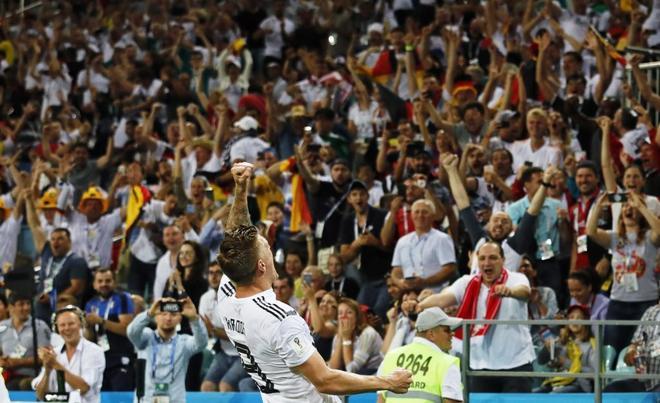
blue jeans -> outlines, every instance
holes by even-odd
[[[639,320],[647,309],[656,304],[656,300],[635,302],[627,302],[614,300],[610,300],[605,320]],[[635,326],[605,326],[604,339],[604,344],[613,346],[617,352],[629,345],[636,328]]]
[[[383,279],[378,280],[363,281],[360,288],[360,291],[357,298],[358,303],[366,305],[373,309],[376,314],[384,320],[386,319],[386,314],[391,302],[387,289],[386,281]]]

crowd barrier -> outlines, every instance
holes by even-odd
[[[479,377],[496,376],[500,377],[547,378],[559,376],[578,378],[591,378],[594,382],[593,400],[580,400],[584,401],[592,401],[596,403],[604,402],[602,391],[606,380],[628,379],[633,378],[641,380],[646,379],[660,379],[660,374],[638,374],[628,371],[619,371],[603,370],[601,365],[597,365],[594,372],[571,373],[567,372],[552,372],[536,371],[532,372],[496,371],[498,372],[469,370],[470,344],[469,340],[470,336],[469,326],[487,324],[496,325],[563,326],[572,324],[592,326],[596,325],[598,329],[595,333],[596,351],[596,363],[604,364],[603,326],[636,326],[641,325],[660,326],[660,321],[622,320],[499,320],[490,320],[481,319],[477,320],[463,320],[462,325],[463,334],[467,336],[464,345],[461,362],[461,370],[463,382],[467,383],[468,376]],[[468,390],[464,388],[464,403],[473,403],[475,394],[469,394]],[[660,394],[650,394],[654,396],[653,403],[660,403]],[[525,397],[525,402],[531,401]],[[562,394],[559,396],[566,396],[569,394]],[[623,394],[624,398],[629,394]],[[502,396],[498,394],[492,396]],[[577,394],[583,396],[584,394]]]
[[[478,403],[585,403],[594,401],[594,394],[586,394],[570,393],[558,395],[538,394],[470,394],[471,402]],[[261,403],[260,395],[256,393],[221,393],[199,392],[188,392],[187,397],[187,403]],[[644,393],[608,393],[603,395],[603,402],[608,403],[657,403],[660,398],[660,394]],[[102,392],[101,397],[101,403],[133,403],[133,392]],[[13,403],[31,403],[35,401],[34,392],[10,392],[10,398]],[[352,396],[347,399],[348,403],[376,403],[376,393],[370,393]]]

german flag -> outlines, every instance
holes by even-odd
[[[627,64],[625,57],[611,44],[604,38],[600,34],[594,27],[590,25],[589,28],[603,45],[607,51],[608,55],[616,61],[622,66],[625,67]]]
[[[290,232],[296,232],[300,231],[300,225],[303,221],[311,225],[313,220],[305,192],[303,179],[298,172],[296,158],[292,157],[280,163],[280,172],[292,172],[292,202],[290,224]]]
[[[142,207],[151,200],[151,192],[144,185],[135,185],[130,188],[129,197],[126,209],[126,218],[125,222],[126,226],[126,235],[128,236],[133,228],[134,224],[138,221],[142,211]]]

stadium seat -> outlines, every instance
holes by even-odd
[[[634,366],[628,366],[624,361],[625,356],[628,350],[628,347],[625,347],[619,354],[618,361],[617,359],[616,365],[615,372],[626,373],[635,373],[635,369]]]
[[[602,357],[605,371],[609,371],[612,370],[616,361],[617,353],[613,346],[609,345],[605,345],[603,348]]]

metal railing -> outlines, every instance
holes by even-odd
[[[633,378],[641,380],[650,379],[660,379],[660,374],[642,374],[620,373],[602,370],[603,326],[637,326],[641,325],[660,326],[660,321],[621,320],[494,320],[478,319],[480,320],[464,320],[461,326],[464,336],[461,366],[462,380],[464,384],[464,402],[469,403],[468,376],[481,377],[499,377],[550,378],[559,376],[575,378],[588,378],[594,380],[594,401],[598,403],[602,402],[603,379]],[[595,353],[595,359],[598,364],[593,372],[572,373],[568,372],[507,371],[506,370],[488,371],[473,370],[469,369],[470,359],[470,338],[469,325],[481,325],[485,324],[496,325],[539,325],[562,326],[570,324],[580,325],[597,326],[595,337],[596,346]]]
[[[42,1],[16,0],[0,0],[0,14],[7,18],[24,13],[35,8],[39,7],[43,5]]]
[[[648,110],[651,121],[657,126],[660,124],[660,111],[651,107],[650,104],[642,99],[641,94],[632,74],[632,70],[630,66],[627,66],[625,70],[625,74],[627,81],[630,85],[633,93],[634,98],[638,101]],[[646,74],[647,81],[653,93],[660,94],[660,61],[653,61],[655,62],[641,63],[639,66],[641,71]],[[622,104],[625,106],[630,107],[631,105],[630,101],[623,95]]]

